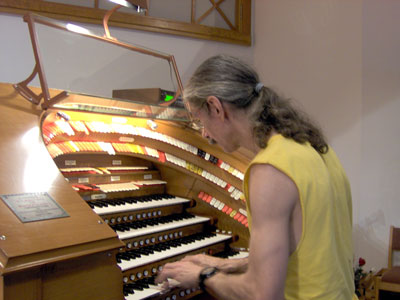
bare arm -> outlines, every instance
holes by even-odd
[[[219,299],[241,300],[246,299],[258,300],[272,299],[270,300],[284,299],[284,287],[287,267],[290,250],[290,239],[289,232],[290,218],[295,205],[298,201],[298,191],[293,181],[280,171],[269,165],[256,165],[251,168],[250,179],[250,199],[253,222],[251,236],[249,262],[247,271],[239,275],[226,274],[221,272],[205,281],[207,291]],[[181,261],[171,264],[167,264],[157,280],[162,281],[169,277],[178,280],[186,287],[198,285],[198,276],[202,267],[187,261],[185,266],[180,265]]]
[[[248,262],[248,258],[234,259],[225,259],[211,256],[202,254],[197,254],[199,255],[187,256],[182,261],[189,261],[195,264],[199,265],[203,267],[217,267],[221,271],[225,273],[243,273],[247,270]]]

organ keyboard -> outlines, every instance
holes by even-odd
[[[152,297],[161,295],[161,288],[159,285],[155,285],[154,282],[155,276],[143,278],[131,283],[125,284],[123,289],[126,300],[135,300],[146,299]],[[231,249],[227,251],[221,252],[217,254],[217,256],[230,259],[235,259],[244,258],[248,257],[248,251],[238,251]],[[184,297],[192,293],[196,292],[196,289],[185,289],[178,292],[167,292],[164,298],[166,300],[177,299],[179,295],[179,297]]]
[[[110,202],[100,201],[92,202],[92,205],[95,206],[93,209],[97,214],[102,215],[115,213],[130,212],[140,209],[154,208],[176,204],[188,203],[190,200],[179,197],[168,197],[156,199],[152,199],[149,197],[147,201],[145,198],[139,199],[123,199],[120,201],[114,201]]]
[[[139,280],[133,283],[129,283],[124,285],[123,289],[125,297],[125,300],[137,300],[146,299],[150,297],[157,296],[161,294],[161,288],[158,286],[154,284],[154,277],[150,277],[152,278],[147,278],[143,280]]]
[[[69,218],[48,221],[48,228],[45,223],[19,224],[21,231],[34,237],[39,228],[46,228],[44,235],[54,236],[59,231],[62,242],[49,246],[55,257],[49,260],[57,262],[59,248],[66,249],[76,248],[76,262],[72,261],[72,268],[62,261],[53,266],[55,273],[50,272],[42,282],[53,278],[51,282],[66,280],[63,297],[53,287],[48,295],[38,297],[35,291],[32,296],[21,295],[19,288],[21,282],[17,274],[10,271],[3,271],[4,300],[17,298],[30,300],[45,299],[135,299],[201,299],[201,290],[176,288],[164,294],[160,294],[160,288],[154,285],[154,276],[166,263],[180,259],[189,254],[203,253],[228,257],[234,254],[237,258],[248,254],[232,252],[231,247],[247,248],[248,228],[241,182],[245,167],[246,156],[240,153],[229,156],[203,141],[196,132],[181,127],[173,122],[159,122],[157,131],[149,131],[145,119],[127,118],[125,123],[130,129],[114,126],[114,131],[106,130],[112,123],[112,115],[62,111],[71,118],[68,122],[58,117],[59,109],[48,109],[41,121],[43,141],[59,170],[67,181],[58,179],[51,194],[70,214]],[[82,278],[90,294],[79,296],[69,294],[70,278],[80,278],[88,269],[93,279],[87,282]],[[37,263],[37,268],[32,270],[32,274],[47,274],[52,267],[42,266],[44,259]],[[14,217],[2,206],[0,218],[12,224],[16,222]],[[27,152],[15,151],[15,158],[8,153],[5,157],[15,164],[16,158],[28,157]],[[2,194],[17,193],[19,187],[7,188],[8,182],[2,184]],[[7,108],[11,111],[7,122],[11,123],[11,116],[23,115],[18,120],[27,119],[20,110]],[[5,127],[1,136],[18,135],[17,128]],[[32,247],[34,252],[50,253],[35,240]],[[99,261],[106,263],[103,275],[93,276],[94,271],[100,274],[101,263],[97,269],[96,265]],[[36,114],[32,113],[29,124],[37,124]],[[97,292],[102,284],[108,293]],[[11,174],[15,171],[13,166],[6,170]],[[103,131],[97,131],[96,126],[99,122]],[[1,88],[8,91],[9,86],[2,84]],[[27,287],[32,290],[35,280]],[[17,178],[23,178],[22,174],[16,174]],[[98,227],[94,229],[93,220]],[[67,243],[78,244],[73,247]]]
[[[137,251],[133,250],[118,254],[117,257],[118,264],[122,271],[130,270],[130,269],[149,264],[175,256],[183,254],[189,254],[193,251],[212,245],[232,239],[229,235],[221,235],[199,234],[190,236],[159,244],[155,247],[149,246]]]
[[[153,222],[145,224],[144,226],[134,226],[137,224],[128,224],[120,226],[118,225],[111,227],[117,232],[119,239],[126,239],[145,235],[150,234],[158,233],[163,231],[172,230],[183,227],[196,224],[207,222],[211,219],[209,218],[200,216],[188,215],[177,215],[179,217],[165,218],[160,222],[157,221],[156,225]]]

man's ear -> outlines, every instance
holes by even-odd
[[[214,96],[209,96],[207,99],[207,104],[209,112],[210,115],[214,116],[223,120],[225,116],[225,111],[221,101],[216,97]]]

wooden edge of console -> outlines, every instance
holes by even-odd
[[[62,248],[41,252],[18,257],[11,257],[6,261],[5,265],[0,266],[0,275],[3,275],[23,270],[42,266],[46,264],[53,263],[88,255],[108,251],[112,252],[125,245],[116,237],[114,238],[101,240],[93,242]]]

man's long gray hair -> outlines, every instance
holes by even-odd
[[[210,58],[203,62],[195,72],[185,87],[183,95],[184,101],[188,101],[192,107],[203,108],[208,96],[216,96],[220,101],[229,103],[238,109],[242,109],[246,110],[250,120],[253,124],[253,134],[258,146],[262,148],[266,147],[266,138],[273,129],[287,138],[291,138],[300,143],[308,142],[320,153],[326,153],[328,150],[328,146],[320,129],[310,121],[306,115],[293,107],[289,100],[281,97],[273,90],[260,84],[258,75],[254,69],[242,61],[234,57],[226,55],[218,55]]]

